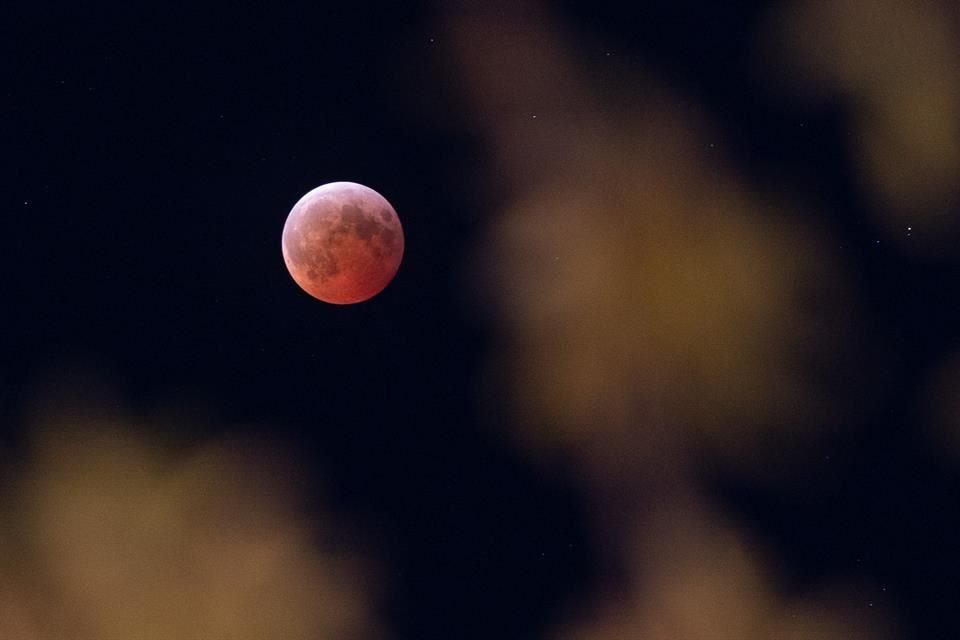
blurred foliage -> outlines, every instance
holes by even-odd
[[[33,423],[31,453],[4,494],[0,516],[0,636],[25,640],[164,638],[375,638],[368,594],[372,584],[364,563],[338,545],[322,544],[333,528],[308,517],[289,457],[266,441],[219,440],[183,448],[162,441],[157,430],[87,399],[79,404],[59,402],[56,391],[41,401],[47,405]]]
[[[656,80],[656,70],[631,69],[632,78],[614,88],[600,82],[599,64],[584,54],[582,35],[536,2],[450,11],[446,41],[469,125],[480,132],[489,149],[488,184],[505,194],[470,267],[479,292],[501,328],[492,373],[513,412],[510,431],[533,459],[562,460],[591,493],[598,533],[613,559],[610,587],[582,617],[557,630],[559,638],[883,638],[901,634],[890,615],[897,602],[876,603],[855,587],[856,576],[839,576],[814,594],[787,594],[777,586],[774,555],[749,542],[748,527],[734,524],[707,500],[702,471],[720,467],[760,485],[797,475],[874,395],[860,337],[871,321],[826,211],[812,211],[804,194],[754,183],[751,175],[723,153],[725,132],[697,102]],[[871,225],[909,259],[936,260],[955,255],[960,189],[960,46],[955,5],[946,2],[797,0],[773,4],[754,37],[754,62],[770,94],[809,104],[828,101],[842,105],[849,122],[849,154]],[[950,366],[929,399],[931,421],[955,433],[956,366]]]

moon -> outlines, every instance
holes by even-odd
[[[282,253],[287,268],[294,281],[308,294],[327,303],[345,305],[366,301],[383,291],[393,279],[399,268],[404,252],[404,235],[400,221],[392,205],[374,189],[352,182],[333,182],[313,189],[300,198],[289,213],[282,232]]]

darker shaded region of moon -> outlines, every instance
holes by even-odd
[[[376,191],[356,183],[338,182],[321,186],[307,193],[293,206],[283,230],[282,247],[285,263],[295,282],[305,291],[317,299],[334,304],[350,304],[367,300],[381,292],[394,278],[403,256],[404,238],[401,225],[393,206]]]

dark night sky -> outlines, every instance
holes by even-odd
[[[219,434],[238,425],[265,425],[314,463],[322,492],[382,550],[386,624],[400,638],[531,638],[574,594],[586,592],[595,576],[581,497],[562,476],[545,476],[487,428],[478,411],[476,380],[493,336],[465,290],[464,261],[495,195],[473,192],[482,147],[471,132],[436,126],[416,114],[417,104],[455,89],[426,73],[437,53],[430,40],[437,10],[423,3],[206,4],[201,8],[16,4],[0,9],[0,54],[12,75],[0,88],[3,149],[3,307],[0,344],[0,405],[5,439],[16,444],[29,389],[57,368],[79,360],[101,365],[134,412],[180,397],[213,408]],[[955,345],[957,263],[910,260],[876,245],[843,153],[844,115],[840,108],[789,109],[765,95],[749,71],[747,35],[765,4],[685,1],[627,9],[613,2],[560,3],[560,11],[622,59],[640,58],[708,109],[729,134],[731,156],[757,180],[800,175],[827,208],[862,290],[871,336],[889,345],[879,388],[887,396],[832,446],[833,475],[786,495],[721,477],[713,483],[721,500],[776,543],[791,576],[801,583],[833,572],[854,573],[888,586],[916,638],[957,635],[957,473],[911,435],[918,376]],[[292,204],[310,188],[336,179],[367,183],[390,199],[405,225],[406,258],[394,283],[369,303],[346,307],[322,305],[298,291],[284,269],[279,244],[281,226]]]

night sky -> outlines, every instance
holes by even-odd
[[[0,56],[8,74],[0,90],[0,127],[4,148],[0,416],[7,457],[16,457],[28,434],[28,414],[38,390],[65,370],[96,370],[135,416],[172,404],[213,416],[173,435],[186,440],[256,434],[279,440],[307,462],[311,494],[352,529],[378,563],[383,626],[396,638],[537,638],[600,581],[600,541],[587,523],[588,498],[571,471],[544,470],[504,437],[503,414],[485,411],[483,380],[497,333],[471,291],[470,259],[502,194],[486,189],[489,149],[456,110],[457,83],[444,73],[442,7],[421,3],[204,4],[198,7],[14,3],[0,9]],[[895,605],[904,638],[956,636],[960,466],[919,434],[924,386],[957,346],[959,253],[930,257],[896,250],[870,223],[846,147],[848,116],[841,104],[785,105],[758,82],[750,35],[770,2],[644,2],[644,9],[610,2],[557,3],[558,15],[590,38],[581,54],[593,65],[642,63],[702,108],[725,130],[725,154],[756,183],[791,177],[807,187],[855,279],[864,320],[857,331],[867,354],[860,367],[871,399],[822,450],[830,463],[788,487],[759,485],[708,466],[704,480],[716,501],[771,543],[796,588],[834,574],[852,575],[879,587]],[[367,184],[391,200],[405,228],[406,255],[396,278],[382,294],[363,304],[332,307],[308,297],[289,279],[279,250],[282,225],[295,200],[313,187],[341,179]]]

